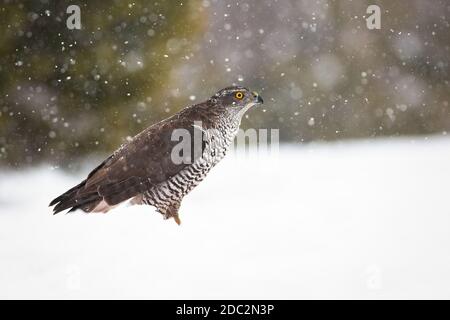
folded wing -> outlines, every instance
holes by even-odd
[[[54,214],[70,208],[69,212],[78,209],[88,212],[97,211],[98,207],[104,206],[111,207],[139,195],[171,177],[188,165],[184,163],[174,163],[171,158],[172,149],[180,141],[172,141],[172,133],[174,129],[186,129],[193,135],[195,128],[192,121],[180,119],[168,119],[146,129],[116,151],[91,172],[85,180],[53,200],[50,204],[53,208]],[[202,143],[202,150],[206,147]]]

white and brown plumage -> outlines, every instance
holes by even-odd
[[[131,200],[131,204],[146,204],[154,206],[165,218],[173,218],[180,225],[178,210],[183,197],[202,181],[211,168],[223,158],[230,147],[238,131],[243,114],[252,106],[263,102],[261,96],[243,87],[236,86],[222,89],[205,102],[187,107],[171,117],[149,127],[137,135],[130,141],[117,150],[90,173],[87,178],[79,184],[53,200],[49,205],[54,207],[54,214],[70,208],[69,212],[78,209],[88,212],[106,212],[124,201]],[[191,163],[183,163],[173,162],[172,151],[178,141],[173,141],[172,134],[175,129],[183,129],[195,136],[195,130],[200,130],[202,137],[201,150],[197,155],[193,155]],[[197,127],[200,122],[202,127]]]

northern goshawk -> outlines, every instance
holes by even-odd
[[[50,204],[53,208],[54,214],[70,208],[69,212],[78,209],[88,212],[105,212],[129,199],[131,204],[145,204],[154,206],[166,219],[173,218],[180,225],[178,210],[183,197],[202,181],[211,168],[221,160],[229,149],[238,131],[242,117],[246,111],[254,105],[264,103],[258,94],[240,86],[232,86],[221,90],[204,102],[187,107],[178,113],[147,128],[118,149],[90,173],[85,180],[53,200]],[[180,140],[176,138],[184,135],[189,137],[188,143],[181,144]],[[196,143],[194,137],[200,137],[200,143]]]

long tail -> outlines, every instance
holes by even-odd
[[[53,214],[56,214],[60,212],[70,208],[69,212],[76,211],[74,210],[80,209],[86,212],[90,212],[102,201],[102,197],[95,191],[87,194],[80,195],[79,191],[85,187],[86,179],[79,184],[67,191],[50,202],[49,206],[55,206],[53,209]]]

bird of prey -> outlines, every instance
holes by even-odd
[[[264,103],[262,97],[242,86],[231,86],[221,90],[204,102],[187,107],[176,114],[147,128],[123,145],[88,174],[87,178],[80,183],[53,200],[50,204],[55,214],[70,208],[69,212],[80,209],[86,212],[106,212],[123,202],[128,201],[132,204],[144,204],[154,206],[165,219],[173,218],[177,224],[181,224],[178,212],[183,197],[202,181],[211,168],[221,160],[229,149],[238,131],[242,117],[247,110],[255,105]],[[180,153],[175,148],[180,147],[180,139],[174,139],[174,133],[184,133],[191,139],[183,145],[189,147],[194,143],[194,148],[182,148]],[[200,136],[200,143],[196,143],[192,137]],[[183,161],[179,161],[177,155],[182,155]]]

